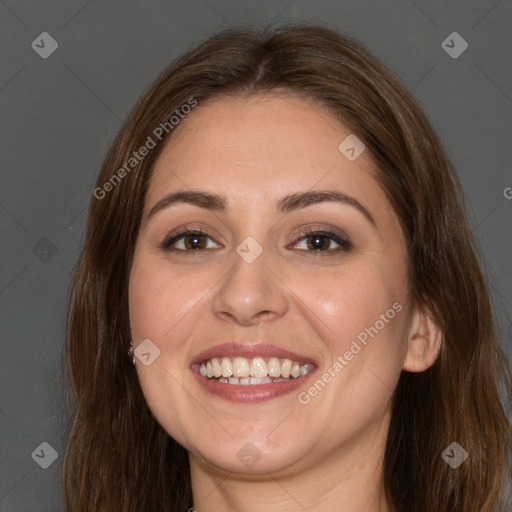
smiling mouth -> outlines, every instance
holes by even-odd
[[[290,381],[300,379],[315,369],[315,365],[308,363],[303,363],[286,358],[270,357],[271,358],[259,357],[250,358],[240,357],[214,357],[200,363],[198,367],[199,374],[208,381],[214,381],[226,384],[245,385],[256,385]]]

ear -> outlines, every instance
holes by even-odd
[[[413,312],[411,324],[408,336],[408,344],[407,355],[402,367],[403,371],[416,372],[420,372],[424,371],[434,364],[440,352],[443,340],[443,333],[441,329],[433,319],[431,313],[423,306],[417,306]]]

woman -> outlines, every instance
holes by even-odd
[[[438,138],[417,103],[392,74],[356,41],[320,27],[290,26],[267,32],[236,30],[221,33],[184,55],[158,78],[136,106],[108,154],[95,188],[84,247],[75,280],[69,311],[67,353],[70,381],[77,400],[64,463],[64,494],[67,511],[297,510],[495,512],[506,498],[502,492],[511,463],[507,458],[511,429],[497,390],[500,377],[510,392],[510,372],[497,341],[491,305],[463,208],[460,188]]]

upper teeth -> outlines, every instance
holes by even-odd
[[[241,378],[254,377],[259,378],[263,377],[286,378],[297,378],[305,375],[313,369],[314,365],[307,363],[302,365],[298,362],[287,359],[280,359],[276,357],[271,357],[267,361],[261,357],[257,357],[250,359],[242,357],[229,358],[228,356],[221,358],[213,358],[200,364],[199,371],[202,376],[209,378],[218,377],[222,377],[226,378],[230,377]]]

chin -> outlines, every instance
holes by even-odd
[[[269,442],[254,442],[247,439],[238,439],[231,443],[226,443],[222,448],[216,447],[207,451],[201,450],[190,452],[209,466],[218,471],[236,474],[249,477],[263,477],[268,478],[268,473],[281,473],[292,467],[296,467],[303,458],[304,454],[300,453],[300,447],[296,446],[283,447],[269,446]]]

